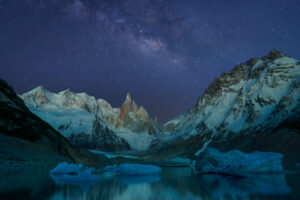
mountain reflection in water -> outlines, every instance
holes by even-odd
[[[299,178],[299,174],[260,175],[249,178],[241,178],[209,174],[203,175],[195,175],[190,168],[163,168],[161,175],[149,176],[117,176],[107,173],[98,174],[100,181],[70,183],[58,181],[49,177],[48,171],[44,170],[30,169],[20,171],[10,170],[1,170],[0,191],[0,199],[47,199],[51,200],[66,199],[79,199],[88,200],[92,199],[117,200],[130,200],[141,199],[145,200],[156,199],[161,199],[165,200],[172,199],[233,199],[237,198],[264,199],[273,199],[274,197],[296,199],[299,197],[298,182]]]

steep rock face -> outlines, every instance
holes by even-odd
[[[141,105],[140,107],[131,99],[130,94],[127,94],[126,99],[121,108],[112,108],[109,103],[102,99],[95,100],[95,97],[90,96],[85,93],[74,93],[69,90],[62,91],[56,94],[51,92],[40,86],[20,96],[31,110],[33,112],[49,123],[74,143],[87,148],[96,148],[107,151],[112,150],[129,150],[130,148],[128,142],[133,149],[146,149],[155,138],[154,134],[160,131],[160,126],[157,121],[150,119],[146,110]],[[136,145],[133,139],[137,137],[137,133],[140,138]],[[94,124],[102,124],[100,125],[106,128],[95,128]],[[96,145],[94,141],[100,141],[99,145]],[[103,139],[108,139],[107,145]],[[98,139],[92,141],[91,139],[98,137]]]
[[[237,65],[234,69],[227,73],[223,73],[220,78],[215,79],[200,98],[196,106],[184,115],[165,124],[164,129],[172,134],[172,139],[166,138],[170,145],[163,147],[168,152],[175,148],[180,155],[191,155],[201,148],[205,143],[223,150],[229,150],[235,147],[247,152],[255,150],[270,151],[280,152],[286,155],[291,155],[294,160],[300,160],[299,148],[296,147],[300,145],[299,127],[294,124],[299,124],[300,98],[300,61],[289,57],[273,49],[268,55],[260,59],[256,58],[249,60],[248,62]],[[164,142],[157,145],[160,148]]]
[[[0,157],[0,163],[14,162],[45,165],[55,165],[60,161],[64,161],[80,163],[87,165],[100,167],[110,163],[105,156],[95,155],[83,149],[77,147],[71,144],[58,132],[45,122],[35,115],[26,107],[24,103],[7,83],[0,79]],[[46,98],[47,94],[40,98],[42,102],[47,102]]]
[[[126,128],[130,129],[134,132],[141,133],[141,132],[145,132],[149,134],[155,134],[159,128],[159,124],[154,120],[150,119],[148,114],[144,107],[142,106],[138,107],[138,106],[135,102],[131,100],[131,97],[129,93],[128,93],[126,97],[126,99],[120,109],[119,117],[115,124],[115,128]]]

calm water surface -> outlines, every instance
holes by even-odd
[[[40,169],[12,170],[0,170],[0,200],[37,199],[47,199],[51,200],[70,199],[91,200],[89,199],[128,200],[161,200],[208,199],[300,199],[300,178],[299,173],[286,175],[264,175],[251,178],[236,178],[227,176],[211,175],[195,175],[190,168],[163,168],[161,176],[117,176],[107,173],[98,174],[99,181],[74,183],[70,182],[60,182],[49,177],[48,171]]]

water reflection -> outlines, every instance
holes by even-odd
[[[159,175],[154,175],[138,176],[134,176],[118,175],[119,176],[115,176],[115,178],[118,182],[118,183],[126,185],[133,184],[149,183],[153,183],[158,182],[161,180],[161,176]]]
[[[198,175],[197,178],[199,185],[199,189],[208,197],[212,199],[221,199],[226,197],[237,198],[244,198],[251,195],[286,195],[290,194],[291,190],[287,185],[285,179],[285,174],[269,175],[259,175],[248,178],[235,177],[209,174],[204,175]]]
[[[78,180],[73,180],[69,178],[64,178],[64,176],[60,175],[55,175],[51,174],[48,176],[50,176],[55,183],[55,184],[63,186],[64,185],[78,186],[82,189],[84,190],[88,190],[94,185],[98,183],[98,180],[90,180],[86,181]]]
[[[275,196],[281,198],[289,198],[294,197],[299,194],[297,189],[293,191],[289,188],[298,188],[297,178],[286,178],[286,175],[269,175],[259,176],[248,178],[236,178],[227,176],[211,175],[196,175],[188,168],[164,168],[162,172],[161,176],[144,176],[140,177],[128,176],[116,176],[111,174],[103,173],[98,175],[99,181],[76,183],[63,182],[50,178],[47,171],[32,169],[34,170],[12,171],[0,171],[1,178],[0,181],[0,199],[48,199],[52,200],[65,199],[81,199],[85,200],[96,199],[119,200],[126,199],[130,200],[141,199],[145,200],[156,199],[171,200],[182,199],[243,199],[247,198],[254,199],[273,199]],[[287,183],[286,180],[292,180]]]

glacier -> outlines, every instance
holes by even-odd
[[[208,148],[200,154],[196,162],[195,167],[196,171],[200,173],[215,173],[232,175],[243,176],[250,176],[254,174],[279,173],[283,173],[282,161],[283,155],[279,153],[269,152],[260,152],[258,151],[250,153],[244,153],[238,150],[233,150],[223,153],[214,148]]]

